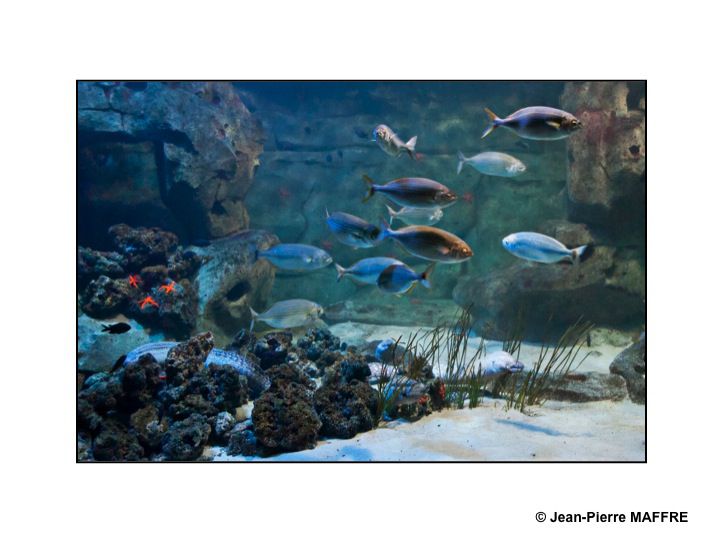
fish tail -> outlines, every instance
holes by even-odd
[[[251,306],[248,306],[250,310],[251,314],[251,324],[248,332],[252,332],[254,327],[255,322],[259,315]]]
[[[457,174],[459,175],[461,171],[466,160],[466,158],[462,152],[458,151],[458,156]]]
[[[405,147],[412,158],[416,160],[418,159],[416,152],[415,153],[415,148],[417,140],[417,136],[414,136],[405,143]]]
[[[335,262],[335,267],[338,273],[337,279],[336,282],[339,282],[346,273],[348,271],[340,265],[336,263]]]
[[[101,332],[109,332],[110,330],[110,325],[104,324],[102,324],[102,328]]]
[[[390,228],[390,224],[384,219],[382,219],[380,227],[380,232],[377,238],[378,243],[385,239],[389,237],[392,238],[394,231]]]
[[[368,189],[367,195],[365,197],[362,201],[364,203],[366,202],[374,195],[375,191],[375,186],[374,182],[369,176],[365,175],[363,175],[363,181],[366,182]]]
[[[429,265],[421,275],[421,279],[420,282],[423,286],[427,288],[431,288],[430,276],[436,265],[435,261]]]
[[[398,212],[394,210],[393,209],[393,208],[388,205],[386,205],[387,210],[388,208],[389,216],[389,226],[393,225],[392,224],[393,219],[397,216]]]
[[[484,108],[484,110],[488,116],[490,124],[488,126],[484,131],[481,137],[481,139],[486,137],[499,125],[500,118],[488,108]]]
[[[571,250],[571,260],[573,265],[577,265],[580,261],[582,256],[586,250],[588,246],[584,245]]]

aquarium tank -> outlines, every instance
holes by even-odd
[[[77,81],[77,461],[645,461],[646,181],[646,81],[132,81]]]

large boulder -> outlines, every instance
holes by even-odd
[[[626,82],[568,82],[561,97],[561,106],[575,114],[583,124],[583,128],[568,138],[568,167],[567,184],[570,218],[588,223],[599,225],[627,241],[629,236],[639,239],[644,239],[646,196],[646,154],[645,141],[646,129],[645,112],[639,109],[639,103],[629,103],[630,88]]]
[[[86,82],[78,84],[78,187],[81,242],[87,244],[102,243],[102,235],[109,225],[122,221],[134,225],[157,225],[177,232],[186,240],[220,237],[248,227],[248,216],[243,200],[251,184],[262,147],[262,129],[245,106],[230,83],[205,83],[201,82],[97,83]]]
[[[644,404],[646,403],[646,340],[644,332],[638,342],[629,347],[619,354],[613,361],[610,366],[611,373],[619,375],[625,379],[630,397],[633,402]]]
[[[277,237],[264,231],[250,230],[213,242],[205,248],[196,248],[196,252],[201,254],[207,261],[200,269],[195,280],[199,299],[199,315],[196,326],[199,330],[212,331],[219,346],[229,343],[241,328],[248,328],[251,322],[250,306],[258,310],[267,303],[275,272],[272,266],[266,260],[256,260],[256,252],[277,243]]]
[[[126,354],[135,348],[146,343],[151,339],[141,325],[135,321],[123,319],[109,320],[94,320],[83,313],[78,319],[77,325],[78,341],[77,347],[79,355],[78,362],[78,370],[85,372],[96,372],[109,371],[122,355]],[[104,325],[111,325],[120,322],[125,322],[130,325],[130,330],[121,334],[111,334],[103,331]]]

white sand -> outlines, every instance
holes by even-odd
[[[315,449],[264,458],[273,461],[436,461],[441,460],[464,461],[643,461],[645,457],[645,407],[628,401],[618,402],[605,401],[588,403],[548,402],[523,414],[515,410],[506,411],[504,400],[485,399],[481,406],[472,410],[447,410],[424,417],[416,422],[394,421],[369,432],[362,433],[350,440],[321,440]],[[361,345],[369,341],[405,337],[417,328],[383,326],[354,323],[342,323],[330,327],[331,332],[350,345]],[[609,364],[625,347],[608,344],[600,344],[587,349],[592,352],[579,370],[608,373]],[[540,346],[533,344],[523,344],[520,359],[528,369],[536,359]],[[260,460],[264,459],[225,455],[220,448],[211,448],[207,454],[217,460]],[[502,349],[500,342],[486,341],[485,345],[488,352]],[[480,338],[470,338],[469,355],[480,345]]]

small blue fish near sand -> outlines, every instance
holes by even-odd
[[[337,212],[329,213],[326,209],[326,221],[331,231],[338,240],[343,244],[357,248],[369,248],[377,245],[380,232],[380,228],[356,216],[342,212]]]
[[[569,261],[576,265],[587,248],[586,244],[573,249],[568,248],[563,244],[554,238],[535,232],[518,232],[506,236],[502,241],[503,247],[512,254],[520,258],[535,262],[546,263],[556,263],[562,261]]]
[[[539,106],[534,106],[521,109],[504,118],[500,118],[488,108],[485,109],[491,123],[484,131],[481,138],[488,136],[496,127],[504,127],[514,132],[522,138],[534,140],[558,140],[568,137],[572,132],[581,128],[582,124],[576,117],[565,111],[549,107]]]
[[[391,229],[383,222],[380,239],[391,238],[397,241],[410,253],[423,259],[445,263],[460,263],[473,256],[473,252],[469,245],[456,235],[438,228],[426,226],[410,226],[395,230]]]
[[[367,202],[377,191],[398,205],[417,208],[441,208],[449,206],[457,202],[458,197],[454,192],[439,182],[424,178],[399,178],[382,185],[377,184],[368,176],[364,174],[363,179],[368,184],[368,193],[362,202]]]
[[[443,210],[440,208],[423,208],[403,207],[397,211],[386,205],[389,213],[389,221],[391,225],[394,219],[399,219],[409,225],[432,225],[438,222],[443,216]]]
[[[401,264],[401,261],[388,257],[374,257],[363,259],[357,262],[347,269],[336,263],[335,267],[338,273],[337,282],[346,275],[356,282],[362,284],[376,284],[380,273],[389,266],[396,264]]]
[[[373,131],[372,136],[372,140],[376,142],[384,152],[392,156],[396,157],[405,152],[413,159],[418,159],[415,148],[418,136],[414,136],[405,143],[388,125],[380,124]]]
[[[519,361],[515,359],[512,355],[505,351],[497,351],[487,355],[481,362],[481,372],[483,377],[490,378],[494,378],[507,373],[514,373],[523,371],[524,365]]]
[[[311,245],[299,244],[278,244],[266,250],[259,251],[255,254],[257,259],[266,259],[278,268],[285,270],[296,271],[300,272],[317,270],[325,267],[332,263],[332,258],[325,250]]]
[[[379,289],[384,292],[401,295],[412,290],[418,282],[427,288],[431,288],[430,275],[435,265],[434,261],[421,273],[416,272],[403,263],[391,265],[380,273],[377,284]]]
[[[465,157],[462,152],[458,152],[458,156],[457,175],[461,172],[464,164],[469,164],[479,172],[486,175],[504,177],[514,177],[526,171],[526,167],[524,163],[516,158],[507,154],[499,152],[483,152],[469,158]]]
[[[285,329],[308,326],[313,325],[318,322],[324,311],[322,307],[316,303],[305,299],[291,299],[278,302],[274,304],[267,310],[263,313],[258,313],[250,307],[251,314],[252,318],[251,331],[254,326],[255,321],[259,320],[274,328]]]

